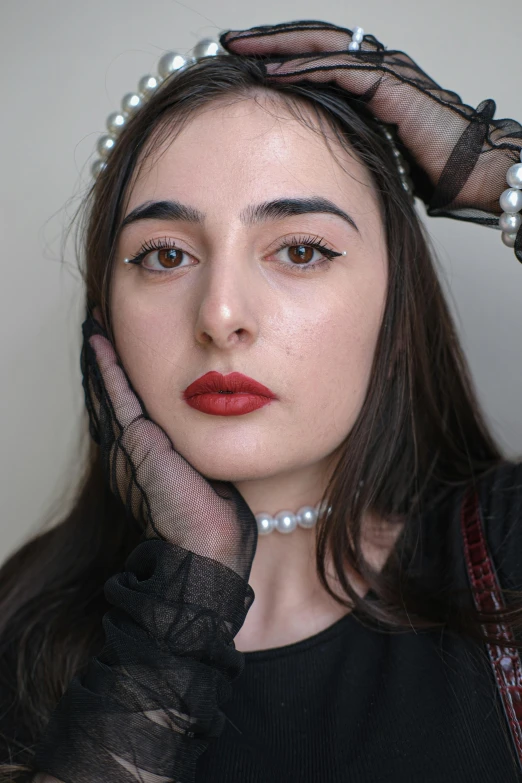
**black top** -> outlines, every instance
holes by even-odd
[[[514,783],[522,779],[515,762],[500,701],[483,647],[439,631],[391,634],[360,620],[354,611],[311,638],[276,649],[244,653],[246,665],[242,674],[233,684],[233,697],[222,706],[228,720],[222,733],[198,760],[196,783],[286,783],[351,782],[378,783],[441,783]],[[522,464],[502,467],[482,483],[480,494],[487,537],[502,587],[522,588]],[[434,587],[450,558],[455,584],[467,584],[459,526],[460,491],[437,508],[437,513],[423,516],[417,565]],[[452,515],[446,537],[440,534],[442,514]]]
[[[484,647],[444,631],[389,632],[352,612],[311,638],[276,649],[244,653],[245,668],[231,686],[231,696],[220,706],[226,717],[221,735],[211,739],[207,750],[197,759],[195,783],[349,783],[491,783],[520,783],[522,776],[518,770],[501,704]],[[486,535],[502,587],[522,590],[522,465],[507,464],[495,470],[481,481],[479,488]],[[446,578],[457,587],[468,586],[459,521],[463,491],[458,489],[417,520],[418,544],[409,567],[429,589],[436,590]],[[16,717],[1,696],[0,731],[11,737],[18,730]]]

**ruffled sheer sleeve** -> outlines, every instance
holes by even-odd
[[[231,682],[240,675],[244,665],[243,655],[235,649],[233,638],[241,626],[254,596],[252,588],[237,574],[218,562],[199,556],[165,541],[150,539],[138,545],[127,560],[125,571],[110,578],[105,585],[105,594],[112,607],[103,620],[105,643],[99,655],[92,658],[86,672],[72,681],[53,714],[46,732],[36,750],[35,766],[65,783],[92,783],[99,780],[115,783],[174,781],[184,783],[194,780],[196,762],[211,740],[222,732],[225,718],[219,706],[228,698]]]

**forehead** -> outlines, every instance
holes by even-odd
[[[220,100],[196,111],[179,129],[175,123],[162,128],[152,136],[137,167],[128,195],[126,213],[143,201],[190,193],[191,200],[237,202],[267,199],[276,196],[302,194],[311,191],[336,199],[347,199],[353,204],[361,199],[373,201],[372,186],[368,172],[352,152],[341,145],[326,124],[319,130],[317,120],[304,104],[298,108],[305,117],[306,125],[294,116],[286,104],[272,95],[262,94],[233,100]]]

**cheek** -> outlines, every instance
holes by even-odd
[[[298,397],[302,411],[301,420],[306,427],[310,421],[321,422],[322,433],[327,440],[334,439],[341,443],[352,427],[362,407],[367,390],[382,318],[382,303],[352,296],[339,303],[323,318],[308,326],[297,343],[288,345],[289,365],[299,386]]]
[[[174,403],[176,390],[180,391],[180,377],[184,378],[191,369],[187,364],[187,347],[191,336],[187,330],[187,313],[158,298],[133,295],[123,287],[119,291],[116,287],[111,303],[113,327],[116,349],[134,389],[139,394],[152,418],[160,411],[167,409]]]

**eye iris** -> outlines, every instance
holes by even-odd
[[[182,253],[179,249],[175,248],[167,248],[158,250],[158,259],[162,265],[170,268],[175,267],[182,257]],[[179,254],[179,258],[178,258],[176,254]]]
[[[296,261],[299,263],[306,263],[312,260],[313,256],[314,249],[312,247],[305,245],[297,245],[289,248],[289,253],[291,260]],[[293,253],[297,250],[297,254]]]

